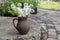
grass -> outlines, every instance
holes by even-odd
[[[48,2],[46,1],[41,1],[39,5],[40,8],[44,8],[51,9],[59,9],[60,7],[60,3],[58,2],[50,2],[52,1]]]

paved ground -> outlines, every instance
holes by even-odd
[[[45,29],[48,34],[46,35],[45,33],[45,36],[48,36],[44,39],[47,40],[45,39],[52,40],[60,40],[60,11],[54,11],[41,9],[38,9],[38,14],[37,14],[33,16],[31,16],[31,18],[37,20],[39,24],[40,20],[39,22],[40,19],[42,23],[40,23],[44,29]],[[44,40],[43,38],[42,40]]]
[[[5,39],[10,40],[19,40],[17,39],[22,40],[40,40],[41,34],[40,28],[41,28],[39,23],[38,23],[30,18],[26,21],[28,21],[30,25],[30,29],[28,33],[29,34],[24,35],[20,35],[18,31],[14,28],[12,21],[13,21],[14,17],[0,17],[0,40]],[[17,22],[16,20],[15,23]],[[1,38],[2,38],[3,39],[1,39]]]
[[[38,9],[38,13],[35,15],[31,15],[30,18],[36,21],[40,24],[41,24],[41,27],[45,30],[42,30],[42,35],[41,33],[42,37],[42,40],[60,40],[60,11],[54,11],[41,9]],[[1,20],[2,20],[2,19],[1,18]]]

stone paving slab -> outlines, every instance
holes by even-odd
[[[55,29],[55,31],[60,31],[60,11],[50,11],[50,10],[43,10],[43,9],[40,9],[38,11],[40,13],[40,17],[39,17],[42,21],[46,22],[46,24],[49,24],[48,21],[51,22],[51,24],[53,24],[55,26],[56,29]],[[57,34],[57,32],[56,33],[57,36],[56,36],[57,37],[57,40],[60,40],[60,36],[57,35],[60,35],[60,34]],[[42,12],[41,14],[40,12]],[[50,40],[52,40],[51,38]],[[52,28],[51,28],[52,29]],[[52,30],[53,31],[53,30]]]
[[[41,21],[46,24],[52,24],[54,26],[51,29],[54,28],[56,34],[56,37],[57,39],[50,39],[49,37],[48,40],[60,40],[60,36],[57,35],[60,35],[60,11],[51,11],[51,10],[38,9],[38,13],[35,15],[32,16],[35,17],[35,19],[41,20]],[[48,28],[47,28],[47,25],[46,28],[45,27],[42,27],[47,30]],[[45,36],[47,36],[46,34]],[[57,32],[57,31],[59,31]],[[47,28],[47,29],[46,28]],[[52,31],[53,31],[53,30]],[[47,33],[48,33],[48,32]],[[54,34],[54,33],[53,33]],[[59,33],[59,34],[58,34]]]

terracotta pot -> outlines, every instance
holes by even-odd
[[[22,17],[18,17],[18,18],[13,19],[13,24],[16,29],[17,29],[20,34],[27,34],[30,28],[29,24],[27,20],[27,16],[26,18]],[[18,22],[16,27],[14,21],[17,20]]]

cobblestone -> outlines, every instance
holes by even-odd
[[[54,33],[52,32],[54,34],[55,34],[57,39],[51,39],[51,38],[47,38],[48,40],[60,40],[60,36],[59,35],[60,35],[60,11],[51,11],[51,10],[38,9],[38,13],[36,15],[34,15],[35,18],[42,21],[43,23],[46,24],[46,26],[43,27],[43,26],[40,26],[44,28],[46,32],[46,30],[48,31],[49,30],[48,27],[49,27],[50,29],[53,29],[52,31],[55,30],[55,32]],[[47,25],[49,24],[50,26]],[[46,34],[45,36],[47,36]],[[51,26],[51,25],[53,25]],[[49,31],[51,33],[50,31]],[[47,29],[48,29],[48,30]],[[48,33],[48,32],[47,32]]]

